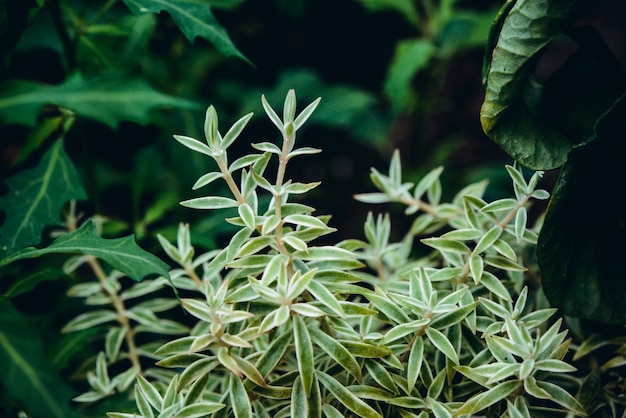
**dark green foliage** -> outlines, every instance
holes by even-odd
[[[545,228],[540,236],[538,257],[549,302],[573,316],[614,323],[626,323],[626,314],[622,301],[626,296],[626,288],[616,269],[614,257],[625,252],[623,214],[626,210],[618,187],[625,179],[619,156],[623,154],[623,101],[626,84],[626,75],[620,63],[596,31],[590,26],[573,25],[590,4],[581,0],[538,0],[534,1],[509,1],[502,9],[491,35],[484,68],[485,98],[481,111],[481,123],[486,133],[517,161],[533,169],[547,169],[562,168],[547,214]],[[577,47],[558,68],[544,80],[537,78],[537,67],[548,46],[565,48],[565,38]]]

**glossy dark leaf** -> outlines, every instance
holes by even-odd
[[[61,224],[60,213],[65,203],[72,199],[86,199],[86,194],[80,184],[80,180],[72,162],[66,154],[63,148],[63,141],[58,139],[44,155],[37,166],[23,171],[6,180],[9,190],[8,194],[0,197],[0,210],[5,212],[5,221],[0,227],[0,259],[7,256],[28,245],[33,245],[40,242],[42,230],[45,226]]]
[[[13,123],[34,126],[40,109],[47,104],[55,105],[69,110],[81,116],[99,121],[114,128],[122,121],[131,121],[143,124],[149,123],[152,110],[165,107],[197,108],[197,104],[185,99],[169,96],[157,91],[141,79],[130,79],[117,76],[104,76],[87,80],[77,73],[71,76],[60,85],[48,85],[22,80],[9,80],[0,85],[0,120],[6,123]]]
[[[123,0],[134,13],[138,14],[147,12],[158,13],[162,11],[168,12],[174,21],[190,42],[193,42],[196,37],[201,37],[211,42],[220,52],[226,56],[236,56],[247,61],[243,55],[234,45],[230,39],[226,31],[217,21],[212,13],[210,4],[191,0]]]
[[[136,243],[133,236],[114,239],[105,239],[98,236],[95,232],[93,224],[90,220],[78,230],[60,237],[47,247],[40,249],[28,247],[21,250],[0,261],[0,266],[22,259],[38,257],[42,255],[52,253],[75,254],[79,253],[92,255],[103,260],[115,268],[138,282],[146,276],[155,274],[169,278],[169,266],[157,257],[140,248]]]
[[[626,109],[626,99],[622,99],[598,124],[596,140],[584,147],[574,150],[561,171],[558,183],[555,188],[538,242],[538,261],[542,271],[542,280],[545,293],[552,305],[560,308],[568,315],[613,323],[622,323],[626,321],[626,284],[618,261],[626,252],[626,222],[622,192],[626,179],[626,167],[622,161],[626,151],[624,116]],[[590,199],[593,199],[593,212],[589,210]]]
[[[80,415],[70,407],[70,400],[74,393],[58,376],[44,350],[43,343],[37,331],[31,327],[26,318],[16,311],[7,299],[0,299],[0,380],[7,391],[21,401],[29,415],[34,418],[40,417],[67,418],[76,417]]]
[[[573,148],[589,141],[595,121],[606,111],[623,91],[624,82],[619,65],[597,34],[588,29],[567,29],[576,14],[576,4],[582,3],[574,0],[541,1],[541,8],[534,2],[521,2],[507,3],[503,9],[506,14],[497,21],[502,23],[498,39],[492,32],[493,50],[488,55],[485,71],[486,95],[481,111],[481,123],[486,133],[510,155],[523,164],[535,169],[552,169],[562,165]],[[578,45],[578,51],[550,77],[541,83],[534,79],[535,67],[545,47],[565,30]]]

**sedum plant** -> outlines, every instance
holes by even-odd
[[[537,228],[528,228],[528,207],[533,199],[547,199],[548,193],[537,188],[542,172],[537,172],[527,181],[517,165],[506,167],[513,183],[514,197],[488,202],[483,199],[486,182],[469,185],[448,202],[443,202],[439,167],[415,184],[403,181],[399,153],[394,154],[387,175],[373,169],[371,178],[378,191],[355,196],[364,203],[401,203],[415,222],[398,243],[392,241],[390,216],[369,214],[364,225],[365,240],[351,239],[332,245],[319,244],[321,237],[333,232],[329,216],[315,214],[315,209],[302,202],[301,196],[321,183],[300,183],[286,178],[287,166],[293,158],[318,153],[319,149],[295,147],[296,135],[318,105],[319,98],[296,115],[296,97],[293,89],[286,95],[282,119],[262,96],[263,109],[281,135],[280,143],[252,143],[257,152],[229,161],[227,148],[239,137],[252,115],[243,116],[222,136],[214,107],[208,107],[204,129],[207,142],[176,134],[174,138],[183,145],[214,160],[218,169],[199,177],[194,190],[221,179],[228,187],[231,196],[202,196],[183,201],[182,205],[197,210],[230,210],[225,220],[238,228],[224,248],[197,255],[191,243],[190,226],[181,224],[175,245],[158,236],[164,251],[179,266],[169,274],[191,323],[188,332],[161,345],[154,353],[158,373],[139,373],[133,392],[137,410],[107,414],[111,417],[329,417],[458,417],[471,415],[529,417],[556,411],[584,416],[585,410],[573,395],[580,383],[567,375],[576,369],[565,360],[570,342],[554,309],[540,308],[536,291],[527,285],[527,263],[537,239]]]

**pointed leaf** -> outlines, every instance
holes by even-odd
[[[293,315],[293,327],[294,339],[298,364],[298,368],[304,386],[304,390],[308,397],[310,393],[313,382],[315,369],[313,360],[313,349],[309,332],[304,320],[298,315]]]
[[[35,168],[23,170],[5,181],[10,191],[4,196],[0,196],[0,207],[5,214],[4,222],[0,227],[0,260],[5,257],[28,245],[39,244],[43,228],[48,225],[59,225],[61,210],[64,204],[71,199],[85,199],[86,195],[80,184],[80,180],[72,162],[66,154],[63,148],[63,141],[58,139],[43,156]]]
[[[137,281],[141,280],[148,275],[157,274],[169,278],[169,266],[154,255],[143,250],[135,243],[133,235],[124,238],[110,239],[104,239],[96,235],[93,224],[89,220],[81,228],[69,234],[63,235],[55,240],[48,247],[41,249],[28,247],[0,261],[1,266],[20,259],[37,257],[44,254],[53,253],[79,253],[92,255],[105,261],[113,267]]]
[[[225,56],[235,56],[244,60],[248,61],[246,57],[235,47],[225,30],[216,20],[211,11],[211,7],[209,3],[199,3],[192,0],[123,0],[134,14],[139,14],[147,12],[158,13],[162,11],[168,12],[176,24],[191,43],[197,37],[202,37],[210,42]]]
[[[380,414],[373,409],[366,403],[353,394],[335,379],[322,371],[318,370],[316,373],[317,378],[328,391],[347,408],[358,416],[364,418],[383,418]]]
[[[81,116],[99,121],[115,129],[121,121],[131,121],[146,125],[150,120],[151,111],[161,107],[198,108],[197,104],[187,100],[166,95],[155,90],[142,79],[133,79],[117,76],[105,76],[88,79],[84,79],[80,73],[74,73],[58,86],[49,86],[29,81],[13,80],[3,83],[0,88],[0,118],[6,123],[17,123],[35,126],[38,112],[45,104],[53,104],[67,109]]]
[[[247,392],[241,379],[237,375],[231,374],[229,381],[229,397],[235,418],[253,418],[251,403]]]
[[[342,345],[338,341],[322,331],[314,328],[309,330],[309,331],[313,341],[327,354],[335,361],[354,376],[358,383],[361,381],[361,370],[359,364],[349,350]]]

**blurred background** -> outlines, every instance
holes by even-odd
[[[156,9],[140,10],[130,1],[50,0],[7,0],[0,12],[2,52],[0,99],[0,173],[4,178],[35,163],[50,142],[63,135],[66,149],[78,169],[89,198],[80,208],[88,214],[99,214],[109,219],[104,234],[116,235],[133,232],[150,247],[157,232],[173,237],[178,221],[193,222],[197,243],[213,248],[222,231],[221,216],[180,208],[176,202],[203,194],[221,194],[226,188],[217,183],[196,192],[190,189],[197,178],[212,168],[212,161],[188,150],[172,139],[172,133],[201,138],[205,108],[212,104],[217,108],[222,134],[241,116],[251,110],[257,114],[231,151],[230,160],[251,151],[250,142],[279,141],[279,134],[264,115],[259,100],[263,93],[280,114],[287,89],[295,88],[300,109],[319,96],[323,99],[317,111],[298,136],[298,144],[322,149],[322,154],[294,159],[287,174],[296,181],[322,181],[322,185],[307,197],[320,214],[333,214],[331,224],[340,231],[332,238],[362,237],[362,223],[368,211],[395,210],[368,206],[354,201],[352,194],[374,190],[369,181],[370,166],[385,172],[393,150],[400,149],[406,181],[415,181],[434,167],[444,165],[444,197],[453,195],[460,187],[488,177],[490,197],[500,196],[510,185],[502,165],[512,160],[482,133],[478,118],[482,97],[481,73],[485,42],[502,0],[247,0],[171,0],[170,5],[184,5],[204,19],[197,31],[184,32],[180,16],[168,9],[159,10],[152,1],[137,2]],[[596,3],[586,20],[599,27],[615,51],[624,51],[624,2],[608,0]],[[126,115],[106,116],[122,109],[120,103],[94,103],[92,109],[70,113],[64,104],[78,93],[93,87],[104,92],[120,89]],[[562,58],[563,48],[554,48],[537,70],[549,72]],[[18,90],[41,98],[28,107],[9,106]],[[141,94],[158,94],[151,108]],[[408,225],[398,216],[398,236]],[[27,121],[18,120],[14,114],[29,115]],[[547,174],[546,184],[556,174]],[[19,80],[32,83],[24,87]]]

